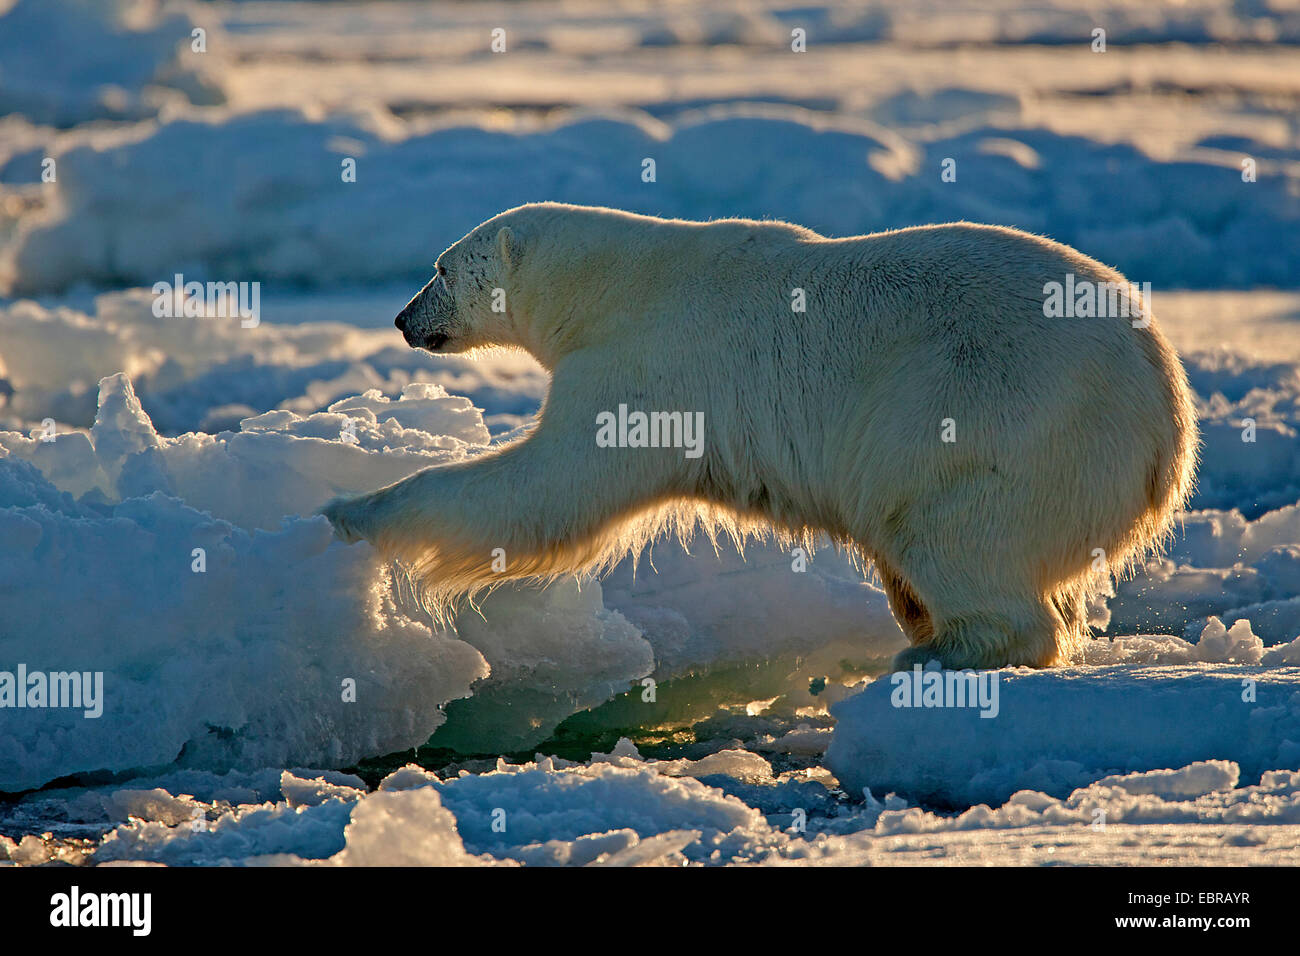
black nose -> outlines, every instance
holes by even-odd
[[[406,328],[406,323],[407,313],[404,309],[396,318],[394,324],[399,331],[405,332]]]

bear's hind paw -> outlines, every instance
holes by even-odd
[[[924,669],[936,662],[942,670],[998,669],[1011,663],[991,659],[989,654],[957,648],[937,647],[933,645],[920,645],[907,648],[895,655],[891,664],[891,672],[910,671],[918,664]]]

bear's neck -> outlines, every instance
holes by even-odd
[[[536,286],[525,280],[524,288],[539,290],[521,298],[522,317],[514,320],[516,343],[531,355],[548,371],[553,371],[557,364],[574,351],[603,339],[606,331],[617,317],[624,316],[638,304],[648,302],[648,289],[632,289],[622,284],[620,274],[600,276],[599,269],[617,266],[592,264],[586,269],[553,271],[551,276],[565,276],[564,280],[548,286],[544,283]]]
[[[521,285],[527,292],[520,299],[523,319],[514,321],[518,343],[549,371],[573,351],[598,343],[640,313],[654,309],[671,290],[672,277],[679,273],[684,247],[704,236],[661,228],[636,229],[636,244],[629,249],[627,224],[618,220],[593,222],[581,248],[564,248],[562,256],[537,255]]]

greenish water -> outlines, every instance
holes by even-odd
[[[827,717],[796,716],[795,708],[804,702],[790,700],[790,675],[802,667],[797,658],[776,658],[760,664],[716,668],[658,683],[654,701],[645,701],[640,684],[599,706],[567,717],[548,738],[520,749],[490,751],[457,745],[465,738],[454,728],[478,717],[491,718],[491,707],[483,707],[483,695],[451,702],[446,708],[448,720],[422,747],[364,760],[349,769],[373,787],[386,775],[412,762],[430,771],[466,769],[472,772],[493,769],[499,756],[511,763],[529,762],[539,753],[579,762],[588,761],[593,753],[609,753],[623,736],[631,740],[643,756],[657,759],[696,758],[714,750],[718,741],[749,739],[765,733],[777,737],[801,724],[828,726],[833,722]],[[847,681],[884,671],[884,660],[840,661],[834,680]],[[777,772],[809,764],[808,759],[774,754],[773,769]],[[745,706],[752,701],[777,699],[759,715],[749,715]],[[810,692],[814,698],[826,684],[825,677],[809,678]],[[490,728],[474,726],[474,739],[492,739]]]

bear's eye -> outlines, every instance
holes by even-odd
[[[440,264],[437,267],[437,271],[440,276],[445,277],[447,273],[446,267]]]

